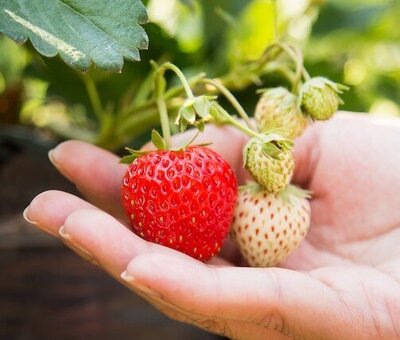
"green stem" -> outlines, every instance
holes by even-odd
[[[256,137],[259,135],[255,131],[248,128],[239,123],[238,121],[231,117],[233,119],[229,119],[228,122],[233,126],[237,128],[247,135],[251,137]]]
[[[286,52],[296,65],[296,69],[295,80],[293,84],[293,91],[296,92],[298,87],[298,85],[301,80],[303,73],[303,58],[302,54],[296,47],[282,43],[276,43],[276,45]]]
[[[165,84],[164,73],[162,69],[156,71],[155,79],[154,77],[155,87],[154,85],[157,107],[159,112],[162,131],[165,143],[167,149],[169,149],[171,144],[171,133],[170,129],[168,112],[166,103],[164,98],[165,88]]]
[[[142,112],[156,107],[157,103],[156,97],[149,100],[145,103],[126,109],[120,114],[120,118],[122,119],[133,114],[137,114]],[[165,93],[164,98],[166,100],[173,98],[185,92],[185,88],[182,86],[177,86],[170,89]],[[191,78],[188,82],[190,87],[195,86],[201,79],[205,77],[205,73],[201,73]]]
[[[256,63],[260,65],[260,68],[263,68],[265,65],[266,64],[272,60],[276,59],[282,52],[282,50],[279,46],[278,43],[273,43],[266,48],[263,53],[258,62],[257,60]]]
[[[243,120],[245,121],[247,125],[250,129],[254,130],[254,128],[250,119],[248,115],[244,109],[231,92],[221,83],[220,82],[213,79],[203,79],[201,82],[212,85],[216,88],[222,93],[235,109]]]
[[[258,135],[258,133],[251,129],[243,125],[229,114],[226,110],[219,105],[218,104],[219,113],[223,114],[225,121],[226,122],[233,126],[237,128],[241,131],[247,135],[251,137],[257,137]]]
[[[177,75],[183,86],[187,96],[190,99],[194,98],[194,96],[190,86],[185,76],[181,70],[176,66],[173,64],[169,62],[167,62],[160,66],[159,70],[162,74],[168,69],[172,71]]]
[[[98,93],[95,83],[91,77],[87,75],[82,76],[82,77],[86,90],[88,94],[91,105],[94,112],[97,118],[100,123],[101,124],[104,118],[105,113],[102,106],[99,94]]]
[[[267,67],[264,70],[265,73],[276,73],[276,72],[280,73],[292,84],[293,84],[295,80],[295,76],[292,70],[288,69],[284,64],[276,62],[277,63],[272,63]]]

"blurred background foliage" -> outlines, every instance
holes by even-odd
[[[352,87],[344,96],[345,104],[342,109],[381,115],[400,116],[400,31],[397,26],[400,15],[400,0],[391,0],[262,0],[146,0],[150,21],[145,27],[150,39],[150,49],[141,53],[142,63],[126,62],[122,73],[116,74],[93,68],[85,75],[68,67],[58,57],[50,59],[41,56],[28,44],[19,46],[4,36],[0,36],[0,125],[26,125],[57,137],[66,138],[77,138],[100,144],[108,148],[118,150],[125,144],[140,144],[149,128],[157,124],[157,117],[153,111],[141,107],[149,95],[151,81],[149,60],[170,61],[182,68],[187,75],[194,75],[203,71],[212,77],[228,74],[245,62],[259,57],[266,46],[277,37],[299,45],[304,52],[306,66],[311,75],[323,75]],[[255,86],[231,86],[244,107],[251,113],[257,100]],[[279,79],[272,75],[263,77],[263,86],[273,86]],[[99,105],[104,112],[99,114]]]

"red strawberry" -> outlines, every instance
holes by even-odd
[[[158,150],[142,155],[130,164],[123,180],[122,191],[122,202],[134,232],[146,240],[160,244],[180,251],[202,261],[207,261],[218,252],[229,230],[237,197],[237,181],[234,171],[220,155],[208,148],[200,146],[196,146],[177,151],[169,150]]]

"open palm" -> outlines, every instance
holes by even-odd
[[[240,262],[237,249],[228,242],[219,257],[205,265],[173,250],[142,240],[126,228],[120,205],[119,190],[125,167],[119,164],[116,157],[98,148],[79,142],[64,142],[52,152],[51,158],[56,167],[78,187],[91,203],[66,193],[54,191],[45,192],[34,199],[25,214],[31,222],[49,233],[62,238],[69,247],[86,259],[100,266],[111,275],[171,317],[235,339],[277,339],[289,337],[319,339],[395,339],[400,337],[400,174],[400,123],[395,120],[381,121],[345,113],[329,122],[313,125],[296,143],[296,171],[294,181],[313,192],[312,206],[312,223],[309,234],[298,250],[278,268],[259,269],[235,266]],[[241,149],[246,141],[244,137],[230,128],[209,127],[201,139],[214,142],[211,147],[223,155],[237,171],[239,180],[243,181],[246,175],[242,167]]]

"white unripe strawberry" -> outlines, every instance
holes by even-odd
[[[243,256],[252,267],[268,267],[275,266],[280,262],[284,260],[296,249],[307,234],[310,224],[311,213],[309,201],[308,202],[309,193],[292,185],[288,186],[285,191],[278,194],[272,194],[260,188],[255,182],[242,188],[239,192],[235,213],[231,230],[231,236],[238,245]]]

